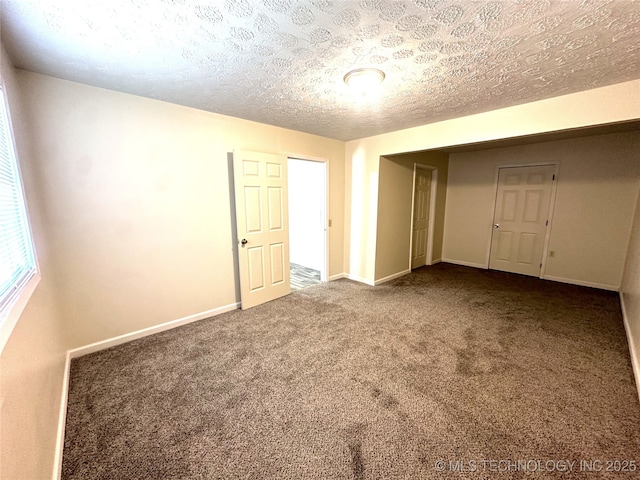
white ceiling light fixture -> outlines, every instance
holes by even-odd
[[[348,72],[344,77],[344,83],[353,90],[363,96],[366,96],[378,90],[378,89],[386,77],[384,72],[375,68],[359,68]]]

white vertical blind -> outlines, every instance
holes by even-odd
[[[14,146],[12,132],[4,89],[0,86],[0,260],[0,322],[23,287],[36,272],[33,249],[26,212],[24,198]]]

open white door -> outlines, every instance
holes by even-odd
[[[489,268],[492,269],[534,276],[540,276],[542,261],[546,231],[548,227],[548,219],[555,168],[552,164],[541,166],[513,167],[499,168],[499,170]]]
[[[287,160],[285,156],[237,150],[234,154],[234,175],[240,278],[241,306],[243,310],[289,294],[290,290],[288,212],[287,205]]]

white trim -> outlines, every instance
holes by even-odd
[[[377,280],[374,281],[374,285],[378,285],[384,283],[411,273],[411,269],[409,269],[390,275],[381,279]]]
[[[72,359],[76,358],[122,344],[157,333],[175,328],[183,325],[215,316],[241,308],[239,303],[231,304],[157,325],[109,339],[66,351],[66,355],[57,432],[56,447],[52,477],[53,480],[60,480],[62,472],[62,459],[64,447],[64,442],[67,408],[70,371],[70,364]]]
[[[4,307],[3,316],[0,316],[0,353],[2,352],[17,322],[41,279],[39,259],[33,232],[30,210],[23,178],[23,172],[14,133],[13,118],[9,99],[11,95],[5,85],[4,79],[0,74],[0,100],[4,105],[7,116],[7,141],[13,157],[17,171],[18,196],[22,199],[27,231],[29,238],[34,270],[32,277],[19,288],[19,292]]]
[[[324,282],[328,281],[330,264],[329,266],[330,252],[330,229],[329,225],[330,215],[330,162],[326,159],[322,162],[324,166],[324,179],[325,195],[322,215],[324,224],[324,268],[321,274],[321,281]]]
[[[433,259],[430,265],[434,265],[442,262],[444,261],[441,259],[435,259],[434,261]]]
[[[328,278],[328,281],[333,281],[345,278],[348,278],[348,275],[345,273],[341,273],[339,274],[333,275]]]
[[[620,286],[571,279],[546,275],[540,279],[575,285],[612,291],[619,291]],[[456,260],[442,257],[441,262],[464,266],[483,269],[488,269],[488,265],[484,265],[471,262]],[[535,276],[531,276],[531,278],[539,278]],[[497,272],[501,270],[493,270]]]
[[[432,168],[431,171],[432,175],[430,189],[430,207],[429,216],[428,235],[427,252],[426,265],[433,265],[433,249],[435,241],[435,225],[436,209],[439,174],[438,168]]]
[[[329,159],[326,157],[318,157],[306,154],[298,153],[286,152],[281,153],[289,159],[318,162],[325,163],[329,163]]]
[[[464,266],[483,269],[488,269],[488,265],[480,264],[477,263],[458,260],[451,259],[447,258],[443,258],[439,261],[446,263],[447,263]]]
[[[548,223],[546,227],[542,256],[541,261],[542,264],[540,272],[540,279],[545,275],[551,237],[551,232],[553,225],[553,221],[557,192],[557,186],[559,182],[559,162],[555,163],[554,178],[551,187],[551,195],[549,208],[547,218]]]
[[[12,300],[12,304],[7,306],[7,313],[5,317],[0,320],[0,353],[2,352],[9,338],[23,311],[34,292],[41,279],[41,276],[38,269],[22,287],[22,288],[18,295]],[[38,268],[36,264],[36,269]]]
[[[57,431],[56,446],[52,476],[52,480],[58,480],[61,478],[62,470],[62,460],[64,448],[65,432],[67,410],[68,394],[70,371],[70,365],[71,359],[70,350],[66,354],[65,361],[59,414]]]
[[[552,281],[553,281],[581,286],[594,288],[612,291],[619,291],[619,286],[586,281],[571,279],[560,277],[546,275],[539,278]]]
[[[76,358],[141,338],[157,333],[178,327],[190,323],[201,320],[240,308],[240,303],[233,303],[228,305],[178,319],[122,335],[70,350],[69,351],[70,358]]]
[[[353,281],[366,284],[370,286],[375,286],[375,282],[355,275],[349,274],[347,274],[347,278]]]
[[[416,188],[417,172],[418,164],[414,163],[413,167],[412,186],[411,208],[410,213],[410,224],[409,239],[410,239],[408,256],[409,258],[409,268],[412,268],[413,239],[414,214],[415,204],[415,192]]]
[[[635,381],[638,392],[638,397],[640,400],[640,352],[636,351],[631,332],[631,330],[626,310],[623,293],[619,291],[619,295],[623,318],[623,322],[627,338]]]
[[[330,227],[329,225],[330,217],[330,161],[326,158],[314,157],[291,154],[287,154],[287,162],[292,161],[306,161],[323,164],[324,168],[324,200],[321,214],[324,234],[323,241],[323,253],[324,257],[323,262],[323,268],[320,273],[321,275],[321,282],[326,282],[331,280],[328,278],[329,266]]]

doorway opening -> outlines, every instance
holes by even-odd
[[[298,290],[322,283],[327,281],[327,244],[327,162],[293,158],[288,158],[288,191],[290,258],[290,282],[292,290]]]
[[[437,168],[416,163],[414,165],[411,228],[410,261],[411,270],[433,263],[433,240],[435,220],[436,193],[438,178],[438,172]]]

